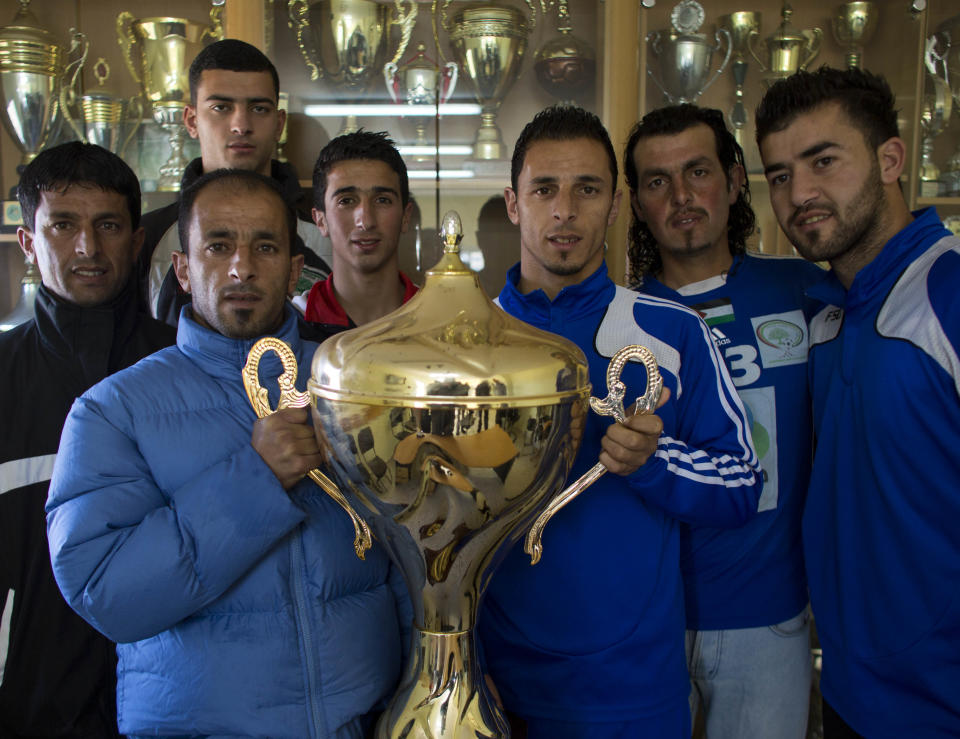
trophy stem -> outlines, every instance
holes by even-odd
[[[861,64],[861,59],[862,53],[858,50],[855,49],[848,52],[845,56],[845,62],[848,69],[852,69],[859,68]]]
[[[414,628],[407,671],[395,696],[377,723],[375,739],[507,739],[510,735],[509,725],[501,709],[488,690],[477,657],[473,630],[447,633],[424,631]]]
[[[164,192],[179,191],[183,173],[188,163],[183,151],[184,147],[186,130],[181,123],[165,122],[160,125],[167,134],[170,147],[170,155],[167,160],[159,169],[159,177],[157,183],[157,189]]]
[[[475,158],[479,160],[497,160],[506,158],[506,148],[500,131],[496,123],[496,112],[483,111],[481,115],[481,124],[476,136],[474,150]]]
[[[345,117],[340,130],[337,135],[339,136],[359,132],[359,125],[357,116],[353,114],[350,114]]]

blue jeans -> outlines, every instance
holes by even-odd
[[[691,677],[690,707],[692,720],[700,704],[704,714],[707,739],[805,739],[812,674],[809,634],[809,609],[805,608],[797,616],[772,626],[740,629],[686,632],[686,647],[688,667]]]

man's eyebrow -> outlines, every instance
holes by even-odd
[[[236,231],[233,230],[226,227],[219,226],[211,228],[204,232],[204,238],[232,238],[236,236]]]
[[[579,182],[602,183],[605,179],[601,176],[593,174],[581,174],[575,176],[575,180]],[[545,175],[537,177],[533,177],[530,181],[532,185],[551,184],[557,182],[558,178],[552,175]]]
[[[360,188],[354,185],[348,185],[337,189],[332,192],[332,197],[347,193],[355,193],[360,191]],[[390,193],[398,196],[399,194],[395,188],[388,186],[375,186],[370,189],[375,193]]]
[[[696,166],[710,163],[710,158],[706,156],[699,156],[684,162],[681,167],[681,172]],[[669,176],[669,171],[661,167],[643,169],[640,174],[640,178],[646,178],[652,176]]]
[[[800,153],[798,159],[807,159],[813,157],[822,152],[828,149],[841,146],[836,142],[827,140],[815,143]],[[774,162],[764,168],[764,174],[769,174],[770,172],[787,169],[787,164],[782,162]]]
[[[268,103],[274,106],[275,102],[272,98],[263,96],[259,97],[241,98],[219,93],[212,93],[206,96],[206,101],[232,102],[231,103],[240,101],[247,104],[256,103]]]

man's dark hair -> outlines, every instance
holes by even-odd
[[[682,104],[656,109],[647,114],[633,127],[626,144],[624,157],[625,175],[631,194],[636,193],[639,185],[639,174],[632,154],[640,140],[656,136],[675,135],[701,124],[707,126],[713,131],[717,155],[729,186],[731,169],[738,164],[745,169],[743,150],[727,127],[719,110],[688,104]],[[630,265],[629,281],[632,285],[641,283],[644,274],[654,274],[662,268],[662,260],[656,240],[646,224],[633,213],[628,238],[628,253]],[[745,177],[736,201],[730,208],[727,226],[728,245],[732,255],[743,254],[746,249],[746,239],[753,233],[755,226],[755,215],[752,209],[749,185]]]
[[[763,97],[756,111],[756,138],[758,145],[771,133],[784,130],[799,116],[827,103],[837,103],[854,126],[861,130],[868,145],[874,149],[892,137],[899,137],[895,96],[884,77],[859,68],[840,69],[823,66],[815,71],[800,71],[772,85]]]
[[[532,144],[542,140],[563,141],[584,138],[595,140],[603,146],[608,155],[613,189],[617,187],[618,167],[615,152],[608,133],[600,119],[594,114],[576,106],[564,104],[557,104],[541,110],[523,129],[514,146],[511,165],[511,187],[516,191],[527,151]]]
[[[21,208],[23,222],[30,231],[35,231],[35,218],[42,191],[64,192],[70,185],[79,184],[96,186],[102,190],[115,192],[125,197],[133,230],[139,229],[141,214],[141,191],[138,178],[128,165],[118,156],[97,145],[74,141],[43,150],[26,166],[18,184],[17,195]]]
[[[265,190],[275,193],[284,207],[290,253],[292,257],[298,253],[296,244],[297,232],[297,216],[294,206],[290,203],[277,181],[254,171],[235,169],[218,169],[203,175],[182,191],[179,199],[178,214],[178,233],[182,252],[189,255],[188,245],[191,216],[194,203],[200,192],[209,185],[216,183],[238,190],[252,191]]]
[[[386,132],[371,132],[362,130],[338,136],[328,142],[320,152],[313,169],[313,206],[322,212],[325,211],[325,196],[328,176],[333,167],[338,163],[349,160],[372,160],[385,162],[397,175],[399,180],[401,203],[405,208],[410,198],[407,168],[394,142]]]
[[[202,73],[206,70],[223,70],[235,72],[270,72],[273,81],[275,93],[274,102],[279,100],[279,77],[275,66],[261,51],[251,44],[235,39],[225,39],[210,44],[202,49],[193,60],[189,69],[189,80],[191,104],[195,106],[197,102],[197,93]]]

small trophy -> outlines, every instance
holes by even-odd
[[[453,93],[456,86],[458,75],[458,68],[456,62],[447,62],[442,68],[426,54],[426,45],[420,42],[413,56],[402,67],[391,61],[384,65],[383,72],[387,90],[394,103],[410,105],[433,105],[446,102]],[[416,139],[413,144],[418,147],[430,147],[426,137],[427,119],[422,116],[415,116]],[[418,154],[413,158],[418,162],[426,162],[431,158]]]
[[[719,26],[730,34],[733,55],[732,72],[735,83],[735,101],[729,115],[737,142],[742,146],[742,132],[748,121],[748,116],[744,102],[744,87],[748,66],[746,59],[751,38],[758,35],[761,27],[761,13],[752,11],[740,11],[722,16],[718,19]]]
[[[783,19],[777,31],[759,44],[764,60],[758,55],[752,36],[749,44],[750,52],[759,64],[764,73],[762,80],[763,84],[768,87],[775,82],[785,78],[806,67],[818,55],[823,31],[819,28],[795,30],[790,21],[793,11],[791,6],[784,4],[781,13]]]
[[[543,90],[567,104],[575,104],[586,96],[594,85],[596,70],[596,56],[594,50],[583,40],[572,34],[572,29],[567,0],[556,0],[558,17],[557,24],[558,35],[546,41],[538,50],[535,56],[534,67],[539,85]]]
[[[142,99],[138,96],[128,100],[117,97],[105,85],[112,71],[105,59],[100,57],[92,68],[98,87],[85,93],[81,89],[81,74],[87,55],[87,49],[85,45],[82,57],[68,65],[64,75],[71,80],[61,86],[60,105],[65,119],[81,141],[98,145],[122,157],[127,147],[139,128],[142,120]],[[126,137],[120,140],[124,123],[133,121]],[[76,117],[70,112],[76,108]]]
[[[694,0],[683,0],[671,10],[672,29],[668,34],[663,31],[651,31],[645,39],[651,50],[651,63],[647,70],[650,77],[663,93],[666,100],[671,103],[693,103],[717,78],[727,66],[732,52],[732,39],[728,30],[720,28],[714,33],[714,44],[703,34],[697,33],[704,20],[704,11],[702,6]],[[711,69],[713,52],[720,49],[722,37],[726,42],[726,52],[723,60],[712,76],[708,78]],[[654,72],[654,66],[659,70],[659,78]]]
[[[945,129],[949,121],[952,110],[953,97],[947,81],[937,73],[937,67],[942,65],[945,77],[949,75],[944,56],[936,52],[938,37],[934,35],[926,39],[924,61],[928,72],[926,76],[927,88],[924,94],[920,122],[923,133],[919,174],[919,196],[924,197],[936,197],[942,194],[941,171],[932,158],[935,137]]]
[[[838,43],[847,49],[845,60],[848,68],[857,68],[861,66],[863,49],[870,41],[876,29],[878,14],[878,8],[874,2],[848,2],[838,7],[834,13],[832,25],[834,36]]]

